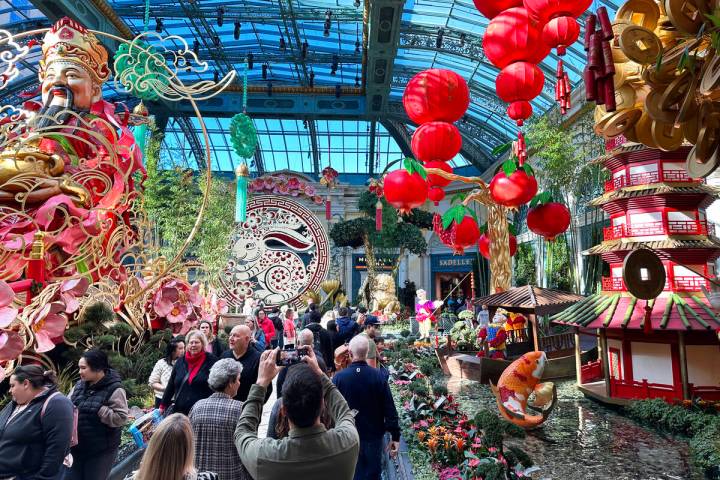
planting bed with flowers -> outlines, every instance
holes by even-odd
[[[439,478],[443,480],[492,480],[529,478],[528,474],[532,471],[532,461],[526,453],[518,447],[505,445],[504,440],[509,437],[525,437],[523,430],[499,418],[496,412],[482,408],[472,416],[463,411],[439,378],[433,375],[438,371],[434,350],[429,342],[416,342],[400,339],[385,353],[388,358],[391,384],[398,408],[404,436],[412,451],[417,451],[419,458],[410,458],[418,469],[415,478]],[[432,472],[417,463],[431,464]]]

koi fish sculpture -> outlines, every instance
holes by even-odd
[[[547,419],[555,405],[556,399],[556,392],[555,385],[551,382],[539,383],[543,373],[547,359],[545,353],[541,351],[533,351],[525,354],[507,367],[499,378],[497,385],[490,384],[492,390],[495,395],[500,412],[503,418],[518,426],[527,429],[537,428]],[[528,407],[540,413],[533,416],[527,412]]]

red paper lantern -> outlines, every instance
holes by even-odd
[[[432,174],[427,174],[427,182],[430,187],[445,187],[452,182],[438,175]],[[439,161],[431,161],[424,164],[424,168],[434,168],[439,169],[445,171],[449,173],[453,173],[453,169],[448,163]]]
[[[439,187],[434,186],[429,189],[428,194],[428,199],[432,201],[436,207],[438,206],[440,201],[444,199],[446,195],[443,189]]]
[[[496,78],[496,91],[499,97],[505,102],[510,103],[520,101],[529,101],[538,96],[542,91],[544,83],[544,75],[537,65],[527,62],[515,62],[503,68]]]
[[[573,44],[579,38],[580,29],[576,19],[570,16],[560,16],[552,19],[543,27],[542,34],[542,38],[544,43],[551,48],[557,48],[557,54],[561,56],[566,53],[566,48]]]
[[[530,15],[537,20],[540,24],[544,24],[548,23],[550,19],[561,16],[567,16],[578,17],[584,13],[592,4],[592,0],[524,0],[523,2]]]
[[[473,0],[476,7],[483,15],[489,19],[492,19],[500,13],[510,8],[522,6],[522,0]]]
[[[462,146],[462,139],[457,127],[450,123],[444,122],[429,122],[421,125],[413,134],[411,143],[411,147],[416,159],[423,162],[436,161],[448,161],[454,158],[459,152]]]
[[[550,202],[530,209],[527,216],[527,225],[530,230],[550,241],[554,240],[556,236],[566,231],[570,224],[571,219],[569,211],[565,205],[555,202]]]
[[[407,114],[414,123],[421,124],[434,121],[454,122],[460,119],[465,113],[469,104],[469,92],[467,84],[461,76],[452,71],[440,69],[429,69],[417,74],[408,82],[403,95],[403,105]]]
[[[483,37],[483,47],[485,54],[489,61],[499,68],[503,68],[512,63],[520,61],[525,61],[536,64],[541,62],[549,53],[550,49],[542,40],[541,29],[534,22],[525,8],[517,7],[502,12],[490,21]]]
[[[511,119],[515,120],[518,126],[523,126],[523,122],[532,115],[532,107],[530,103],[526,101],[517,101],[512,103],[508,106],[507,113]]]

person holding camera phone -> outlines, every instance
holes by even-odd
[[[355,425],[354,414],[341,394],[320,368],[314,351],[309,348],[302,362],[289,369],[283,390],[283,413],[287,416],[290,427],[289,435],[281,439],[258,438],[258,428],[261,419],[266,390],[280,370],[276,363],[279,349],[262,352],[257,381],[251,388],[235,431],[235,444],[243,463],[254,480],[286,480],[291,477],[306,480],[349,480],[353,478],[359,450],[359,438]],[[335,428],[328,431],[321,421],[321,410],[324,403],[335,424]]]

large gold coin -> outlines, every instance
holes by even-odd
[[[642,115],[642,110],[634,108],[632,109],[628,109],[616,112],[605,125],[604,130],[604,136],[608,138],[614,137],[623,133],[628,129],[635,125],[635,124]]]
[[[627,21],[617,21],[612,24],[612,28],[614,36],[613,40],[611,41],[611,45],[613,60],[615,64],[624,63],[630,61],[621,50],[619,42],[620,36],[624,29],[633,24]]]
[[[651,129],[653,120],[646,114],[648,113],[643,113],[639,120],[635,123],[635,131],[638,142],[643,144],[651,148],[657,148],[657,145],[652,137],[652,133]]]
[[[691,118],[682,124],[683,135],[688,142],[692,144],[696,144],[698,138],[700,125],[699,124],[699,115],[694,116],[696,117]]]
[[[653,121],[651,127],[651,134],[654,141],[660,150],[667,151],[673,151],[680,147],[684,139],[683,132],[681,128],[670,123],[666,123]]]
[[[657,61],[663,50],[660,40],[653,32],[653,31],[638,25],[630,25],[623,30],[620,36],[619,43],[620,47],[627,58],[638,63],[646,65],[653,64]]]
[[[699,76],[691,76],[690,84],[687,88],[687,92],[680,102],[677,116],[675,120],[676,123],[682,123],[688,121],[691,117],[696,116],[699,107],[696,97],[696,91],[699,80]]]
[[[679,30],[688,34],[694,35],[698,33],[705,19],[703,11],[706,7],[701,0],[665,0],[665,8],[668,16],[675,27]]]
[[[615,21],[627,21],[646,28],[652,30],[656,28],[661,13],[659,6],[652,0],[629,0],[622,5],[616,14]]]
[[[615,90],[615,98],[616,106],[617,110],[628,109],[634,107],[636,103],[636,95],[635,90],[632,86],[628,85],[624,85]]]
[[[629,141],[632,142],[639,143],[635,129],[635,125],[633,125],[623,132],[624,137]]]
[[[623,63],[615,63],[615,74],[613,77],[614,86],[616,90],[626,84],[630,84],[637,85],[642,84],[642,67],[637,63],[629,60]]]
[[[594,132],[598,135],[603,136],[606,126],[611,119],[615,115],[620,112],[612,112],[610,113],[606,113],[602,116],[600,120],[595,122],[594,128]]]
[[[646,96],[644,104],[645,110],[652,120],[667,123],[674,123],[675,119],[677,115],[677,111],[669,110],[664,110],[660,107],[661,93],[655,90],[653,90]]]
[[[715,94],[720,87],[720,55],[715,54],[709,61],[709,63],[705,66],[703,75],[699,85],[699,94],[709,96]]]
[[[663,92],[660,98],[659,108],[663,110],[678,110],[681,104],[691,89],[694,89],[695,82],[693,81],[689,72],[685,71],[672,81],[668,87]]]
[[[702,125],[699,132],[695,150],[695,157],[698,162],[704,163],[708,161],[720,144],[720,132],[715,125]]]
[[[697,145],[690,150],[686,162],[686,170],[691,178],[702,178],[706,177],[716,170],[719,164],[720,164],[718,156],[718,149],[717,148],[707,161],[703,163],[698,161],[696,157],[696,151]]]

